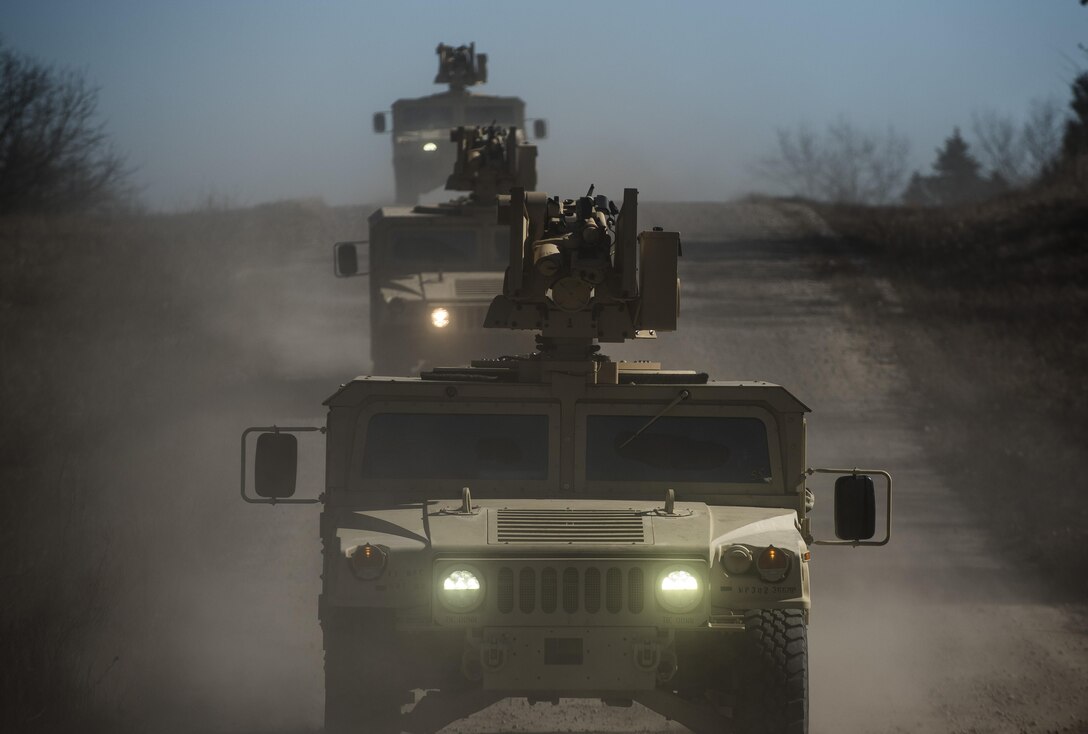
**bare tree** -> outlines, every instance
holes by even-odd
[[[1014,186],[1024,183],[1027,177],[1025,170],[1026,153],[1019,127],[1011,116],[1001,114],[991,111],[972,113],[972,130],[974,138],[976,154],[985,169],[998,176],[1008,184]]]
[[[1061,152],[1063,132],[1066,119],[1061,103],[1054,97],[1032,99],[1026,121],[1023,126],[1022,137],[1029,173],[1033,177],[1037,177],[1055,163]]]
[[[113,151],[101,123],[97,121],[98,90],[88,85],[80,73],[68,70],[59,70],[5,48],[0,40],[0,213],[19,211],[60,211],[90,208],[120,195],[127,176],[122,158]]]
[[[880,204],[893,200],[902,189],[906,177],[909,142],[890,127],[883,133],[865,132],[844,119],[838,119],[820,134],[801,124],[796,130],[781,129],[777,131],[778,152],[757,163],[756,172],[795,195],[837,202]]]
[[[984,166],[1012,186],[1024,185],[1037,178],[1055,162],[1060,153],[1065,119],[1061,105],[1055,98],[1033,99],[1023,124],[1017,124],[1012,117],[991,111],[977,112],[972,115],[972,128],[977,154]]]

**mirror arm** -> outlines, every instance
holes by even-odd
[[[299,499],[285,498],[281,499],[273,498],[252,497],[247,492],[246,484],[247,470],[247,441],[248,435],[255,432],[268,433],[277,433],[285,432],[289,433],[314,432],[326,433],[326,427],[281,427],[273,425],[266,427],[249,427],[242,433],[241,442],[241,497],[246,503],[261,504],[313,504],[322,502],[322,497]]]
[[[861,540],[812,540],[811,545],[836,545],[841,546],[845,545],[853,547],[862,546],[886,546],[890,540],[891,534],[892,506],[892,477],[887,471],[872,469],[862,469],[855,467],[851,469],[821,468],[808,468],[804,473],[808,476],[819,473],[846,475],[880,475],[886,480],[886,528],[885,537],[879,541]]]

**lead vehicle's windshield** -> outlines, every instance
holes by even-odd
[[[474,480],[547,480],[549,464],[548,416],[474,413],[440,414],[412,413],[381,413],[371,417],[368,423],[363,451],[362,473],[365,479],[454,479],[459,481]]]
[[[764,484],[771,482],[772,476],[766,425],[755,417],[691,417],[663,416],[647,426],[653,415],[590,415],[587,420],[587,444],[586,479],[591,482],[671,482]]]

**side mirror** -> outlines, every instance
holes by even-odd
[[[382,112],[378,112],[373,114],[372,123],[374,132],[380,134],[386,132],[387,125],[386,124],[386,113]]]
[[[547,122],[543,119],[535,119],[533,122],[533,134],[535,139],[543,139],[547,138]]]
[[[368,274],[359,272],[359,255],[357,245],[368,243],[365,241],[351,241],[334,243],[334,270],[336,277],[348,277]]]
[[[298,446],[296,436],[289,433],[264,433],[259,435],[257,442],[254,472],[255,491],[258,497],[280,499],[294,496],[296,486]]]
[[[871,539],[875,533],[875,522],[876,508],[874,483],[872,477],[862,474],[840,476],[835,483],[834,518],[836,536],[841,540],[856,541]]]

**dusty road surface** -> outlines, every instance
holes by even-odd
[[[810,466],[885,468],[895,476],[896,501],[892,543],[884,548],[816,548],[813,555],[813,610],[810,634],[812,732],[1088,732],[1088,642],[1081,608],[1059,604],[1019,563],[1016,550],[988,535],[987,518],[968,513],[959,495],[968,488],[950,486],[927,454],[927,409],[897,353],[906,324],[892,285],[862,275],[827,277],[828,253],[813,237],[823,228],[807,210],[752,202],[723,205],[646,205],[639,225],[678,228],[684,233],[682,330],[650,344],[607,349],[613,356],[659,359],[668,367],[706,369],[713,379],[761,379],[785,385],[814,410],[809,423]],[[321,647],[316,615],[319,563],[315,508],[246,506],[237,498],[237,434],[247,425],[321,422],[320,400],[341,381],[368,370],[365,283],[332,279],[329,242],[306,242],[285,262],[262,260],[233,275],[235,290],[207,312],[204,325],[229,345],[218,358],[237,359],[240,372],[257,365],[272,376],[242,391],[192,393],[177,418],[117,439],[130,476],[169,475],[168,490],[149,494],[138,509],[158,543],[145,550],[158,558],[129,590],[132,613],[114,632],[127,641],[113,684],[125,707],[142,711],[149,731],[317,731],[321,721]],[[448,727],[449,732],[686,731],[641,708],[611,709],[595,702],[569,702],[557,706],[505,702]],[[303,460],[302,492],[321,490],[319,446]],[[831,538],[829,484],[815,484],[820,535]],[[964,462],[986,462],[986,456],[964,456]],[[912,349],[926,343],[912,334]]]

